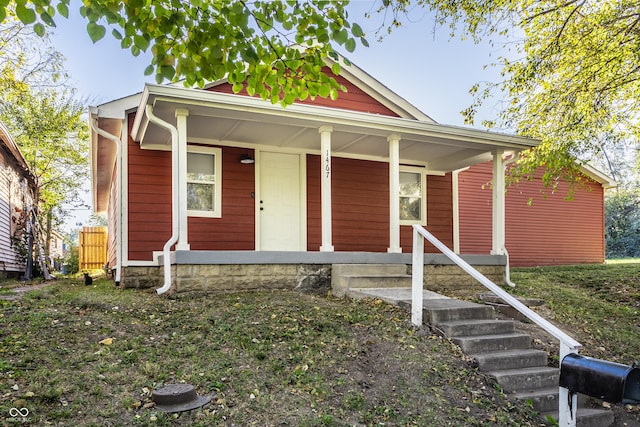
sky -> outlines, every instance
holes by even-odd
[[[487,44],[475,44],[471,41],[450,40],[448,28],[434,29],[434,19],[421,9],[414,10],[407,21],[379,43],[374,33],[379,26],[380,17],[374,13],[375,19],[364,19],[365,12],[374,12],[376,1],[361,0],[350,3],[350,18],[364,29],[370,48],[359,45],[352,54],[342,49],[336,50],[381,83],[441,124],[464,126],[464,121],[460,112],[471,104],[472,98],[468,91],[474,83],[484,81],[499,82],[500,70],[486,65],[496,60],[501,52]],[[129,50],[121,50],[120,43],[111,36],[109,30],[103,39],[93,44],[86,32],[86,22],[77,14],[78,2],[72,2],[69,19],[57,18],[57,27],[51,35],[53,46],[66,57],[65,67],[71,77],[70,81],[78,90],[80,96],[94,106],[143,91],[145,82],[155,83],[155,76],[144,76],[144,69],[150,64],[151,58],[150,54],[134,57]],[[90,216],[90,210],[73,212],[74,216],[66,224],[67,231],[78,223],[87,224]],[[479,113],[476,127],[480,127],[481,119],[492,118],[496,111],[488,103],[486,108]],[[87,189],[87,201],[91,200]]]

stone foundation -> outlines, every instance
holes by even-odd
[[[172,265],[172,286],[169,292],[171,295],[187,293],[192,294],[201,294],[253,290],[284,289],[298,290],[305,293],[326,294],[331,288],[331,265],[301,264],[260,264],[256,265],[246,264],[219,265],[211,264],[198,265],[184,264],[182,265]],[[163,267],[124,267],[121,273],[121,285],[125,288],[148,289],[161,287],[164,282]]]
[[[172,266],[172,287],[169,294],[202,294],[254,290],[283,289],[297,290],[308,293],[325,294],[331,290],[331,264],[180,264]],[[426,264],[424,268],[424,288],[447,296],[464,298],[475,297],[487,289],[456,265],[438,265]],[[121,286],[125,288],[146,289],[153,290],[164,285],[163,267],[145,267],[131,266],[122,268],[121,275]],[[476,265],[475,268],[495,283],[501,285],[504,281],[505,265]],[[407,264],[407,273],[411,274],[411,266]]]

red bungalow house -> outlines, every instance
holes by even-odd
[[[216,82],[200,90],[173,85],[146,85],[142,93],[91,108],[90,118],[93,131],[91,140],[93,201],[95,211],[109,213],[109,263],[124,286],[140,287],[161,286],[158,293],[263,287],[301,286],[312,280],[328,281],[333,264],[411,264],[412,224],[422,224],[451,248],[454,242],[454,195],[453,171],[491,160],[502,162],[503,155],[532,148],[537,142],[523,137],[439,124],[354,65],[344,67],[338,81],[349,90],[334,101],[320,98],[299,102],[286,108],[243,94],[233,94],[227,81]],[[505,257],[497,252],[464,257],[472,264],[505,266]],[[504,249],[504,218],[494,218],[493,247]],[[427,245],[424,263],[437,266],[449,262]],[[496,183],[504,182],[504,168],[497,168]],[[504,201],[504,191],[495,191],[495,199]]]

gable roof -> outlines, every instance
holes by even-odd
[[[335,77],[342,78],[360,90],[378,103],[402,118],[422,121],[432,123],[437,122],[403,98],[350,61],[348,66],[341,55],[338,62],[329,57],[324,58],[329,73],[331,73],[331,66],[337,62],[340,64],[340,75]],[[208,90],[229,82],[226,78],[210,83],[204,86],[203,89]]]
[[[390,113],[381,114],[344,108],[339,99],[333,104],[295,103],[284,108],[257,97],[181,87],[174,83],[165,85],[146,84],[143,93],[101,105],[91,109],[91,121],[103,128],[115,129],[118,137],[127,111],[137,112],[129,135],[145,149],[170,150],[170,135],[166,130],[150,122],[146,107],[152,108],[153,114],[165,122],[176,125],[175,109],[188,109],[187,134],[190,142],[241,147],[274,147],[311,153],[320,153],[318,129],[324,126],[332,127],[332,153],[337,156],[352,157],[383,161],[389,157],[389,136],[400,138],[400,161],[405,164],[422,165],[433,173],[442,173],[489,160],[494,150],[521,151],[537,145],[538,141],[518,136],[462,127],[439,124],[357,66],[341,64],[340,78],[344,78]],[[94,209],[99,212],[104,211],[107,206],[115,159],[114,143],[92,131],[91,136],[92,162],[92,183],[94,194]],[[209,89],[226,84],[226,79],[204,86]],[[334,60],[327,58],[326,63],[330,67]]]

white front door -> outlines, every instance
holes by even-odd
[[[260,152],[260,198],[259,202],[260,240],[260,250],[269,251],[304,251],[301,226],[303,214],[300,177],[301,165],[301,156],[296,154]]]

